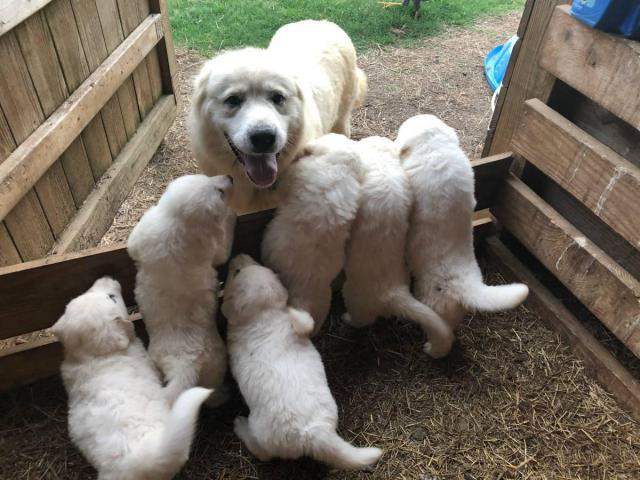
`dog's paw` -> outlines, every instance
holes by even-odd
[[[451,349],[451,345],[449,343],[448,347],[446,344],[440,345],[434,345],[431,341],[426,341],[423,347],[423,351],[430,356],[435,359],[439,359],[444,357],[448,355]]]

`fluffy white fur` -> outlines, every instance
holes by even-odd
[[[357,212],[361,183],[364,177],[364,169],[357,150],[357,143],[337,134],[328,134],[309,144],[305,149],[302,157],[292,164],[282,186],[283,198],[275,216],[268,226],[262,242],[262,259],[265,265],[276,272],[289,292],[289,305],[310,312],[314,320],[316,332],[320,329],[330,309],[332,292],[331,283],[344,267],[346,243]]]
[[[172,408],[165,398],[158,373],[139,339],[135,336],[133,324],[129,321],[118,281],[105,277],[96,281],[89,291],[68,303],[64,314],[52,328],[64,346],[65,358],[60,369],[69,399],[69,431],[72,440],[82,453],[98,471],[98,480],[163,480],[172,478],[187,460],[200,406],[212,390],[196,387],[183,393]]]
[[[128,242],[128,252],[135,261],[138,269],[135,293],[150,338],[149,353],[164,375],[167,384],[166,389],[167,398],[172,401],[183,391],[198,384],[216,390],[207,403],[214,407],[225,400],[223,382],[227,364],[225,346],[218,332],[216,322],[218,281],[215,266],[225,263],[229,256],[233,238],[235,215],[227,204],[232,192],[232,182],[229,176],[208,177],[204,175],[191,175],[178,178],[171,183],[156,205],[147,211],[131,233]]]
[[[249,417],[236,417],[234,430],[249,450],[260,460],[266,461],[274,457],[294,459],[307,455],[336,467],[347,469],[362,469],[376,462],[383,452],[377,448],[357,448],[346,442],[336,433],[337,419],[337,407],[329,389],[321,357],[308,337],[313,328],[313,321],[308,313],[288,307],[286,290],[272,271],[259,265],[246,255],[240,255],[230,262],[222,310],[228,321],[228,341],[231,370],[250,409]]]
[[[373,323],[377,316],[397,316],[418,323],[430,339],[424,346],[425,352],[436,358],[444,357],[449,352],[453,342],[453,334],[447,324],[430,308],[412,297],[409,286],[409,274],[405,262],[405,243],[411,206],[413,199],[408,181],[399,162],[398,151],[392,141],[379,137],[371,137],[358,142],[367,172],[361,191],[360,205],[348,244],[345,269],[346,280],[342,290],[347,312],[342,318],[354,327],[362,327]]]
[[[248,48],[222,53],[206,63],[196,79],[190,119],[190,127],[193,149],[202,171],[207,175],[228,174],[233,176],[237,188],[231,207],[242,213],[275,206],[277,202],[276,182],[299,152],[309,141],[330,132],[350,134],[351,109],[362,101],[366,91],[366,77],[356,64],[356,52],[348,35],[339,27],[331,22],[307,20],[282,26],[275,34],[267,49]],[[270,132],[274,142],[270,145],[256,145],[251,136],[261,132]]]
[[[473,170],[469,161],[460,147],[457,136],[454,130],[432,115],[420,115],[411,118],[402,124],[395,143],[401,151],[401,160],[408,177],[415,196],[415,201],[407,243],[407,257],[411,272],[415,278],[414,292],[417,298],[434,309],[454,328],[462,321],[466,308],[485,311],[497,311],[516,307],[528,296],[528,287],[523,284],[496,286],[485,285],[474,254],[472,217],[475,206]]]

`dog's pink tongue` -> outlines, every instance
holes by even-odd
[[[277,175],[277,161],[276,154],[269,154],[251,155],[242,153],[242,158],[244,162],[245,170],[250,180],[257,186],[263,188],[269,187],[275,182]]]

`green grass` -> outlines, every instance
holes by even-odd
[[[393,7],[385,9],[375,0],[169,0],[170,17],[175,40],[178,45],[195,49],[205,55],[219,49],[243,46],[265,47],[273,34],[282,24],[309,18],[333,20],[347,31],[358,48],[366,48],[374,44],[385,45],[394,43],[404,45],[415,44],[416,40],[437,33],[445,24],[464,25],[484,14],[492,14],[522,8],[525,0],[422,0],[421,18],[414,20],[411,8]]]

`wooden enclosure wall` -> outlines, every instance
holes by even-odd
[[[589,28],[570,15],[570,7],[566,5],[551,7],[553,2],[529,2],[530,9],[546,7],[535,21],[525,19],[524,39],[518,55],[510,64],[511,82],[502,96],[502,109],[491,123],[497,128],[489,134],[485,152],[512,150],[515,157],[524,161],[505,183],[492,210],[501,226],[543,265],[544,275],[551,274],[623,344],[636,356],[640,357],[640,103],[638,81],[640,74],[640,43]],[[559,302],[554,303],[547,292],[537,295],[538,304],[553,315],[552,324],[564,334],[588,363],[598,370],[598,378],[640,419],[640,385]],[[489,246],[513,276],[529,281],[534,280],[498,241]],[[533,38],[528,30],[534,28]]]
[[[0,13],[0,266],[41,258],[51,252],[67,252],[96,245],[109,226],[115,213],[158,146],[175,117],[176,105],[173,84],[174,67],[173,50],[164,0],[2,0]]]

